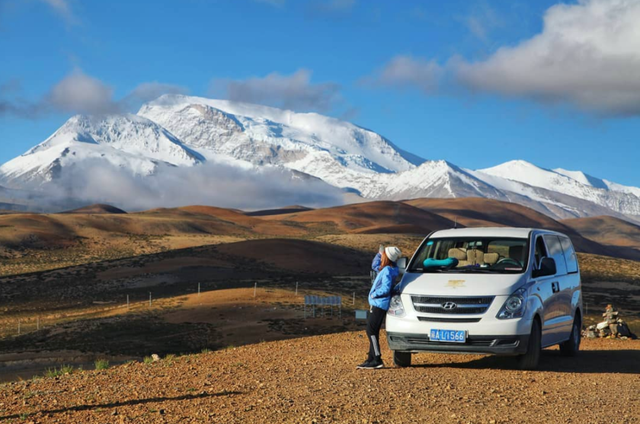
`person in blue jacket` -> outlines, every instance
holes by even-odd
[[[371,274],[371,279],[372,285],[375,280],[379,271],[380,267],[381,260],[381,256],[384,251],[384,246],[380,244],[378,253],[375,256],[372,262],[370,276]]]
[[[380,330],[386,314],[388,310],[395,282],[399,272],[396,262],[401,255],[400,249],[396,247],[391,246],[385,248],[381,255],[381,261],[378,274],[373,284],[369,294],[370,313],[367,320],[367,327],[366,331],[369,342],[369,351],[367,360],[356,368],[362,369],[378,369],[384,366],[381,356],[379,337]]]

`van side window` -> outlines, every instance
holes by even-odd
[[[566,262],[561,244],[558,236],[550,234],[546,234],[543,236],[546,245],[548,249],[548,255],[555,260],[557,269],[557,274],[562,275],[567,273],[567,267]]]
[[[578,266],[576,253],[572,244],[569,238],[564,236],[560,238],[561,244],[564,254],[567,266],[567,273],[574,273],[578,272]]]
[[[541,259],[548,256],[547,253],[546,249],[542,236],[538,236],[536,239],[535,248],[535,264],[536,268],[539,268]]]

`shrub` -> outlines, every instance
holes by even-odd
[[[107,360],[99,360],[101,359],[94,361],[95,369],[98,370],[105,370],[109,368],[109,361]]]
[[[145,364],[149,364],[153,363],[153,358],[150,356],[145,356],[143,360],[143,361]]]
[[[62,375],[67,374],[72,374],[74,370],[74,367],[70,365],[63,365],[60,370]]]
[[[50,368],[45,370],[44,376],[47,377],[52,378],[60,376],[65,374],[69,374],[73,373],[74,369],[73,366],[69,365],[62,365],[60,369],[53,367],[55,368]]]

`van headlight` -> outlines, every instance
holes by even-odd
[[[520,288],[507,298],[496,317],[499,319],[504,319],[521,318],[524,314],[526,308],[527,292],[526,288]]]
[[[388,312],[389,315],[396,316],[401,316],[405,313],[402,301],[400,295],[395,295],[391,297],[390,304]]]

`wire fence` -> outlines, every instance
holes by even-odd
[[[121,301],[94,301],[92,307],[86,307],[79,311],[63,313],[53,313],[28,316],[22,316],[12,319],[0,320],[0,337],[20,336],[70,322],[106,314],[116,311],[133,311],[138,312],[153,309],[157,302],[167,301],[168,298],[155,298],[152,292],[148,292],[148,296],[141,300],[138,292],[134,300],[131,294],[124,295]],[[294,297],[300,300],[300,310],[303,314],[303,319],[329,316],[334,317],[334,307],[337,316],[342,318],[342,307],[355,309],[357,295],[355,291],[349,296],[339,295],[327,295],[327,291],[310,289],[302,289],[301,284],[297,281],[295,285]],[[262,292],[257,289],[283,288],[279,285],[275,287],[268,286],[260,287],[256,281],[253,286],[251,299],[260,300]],[[190,290],[182,295],[195,295],[199,297],[205,293],[218,291],[217,289],[202,291],[202,284],[197,282],[197,290]]]

